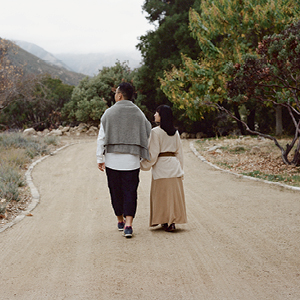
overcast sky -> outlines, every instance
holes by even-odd
[[[149,30],[153,30],[154,26],[149,24],[146,18],[147,14],[142,11],[142,6],[145,0],[31,0],[9,0],[1,2],[0,30],[0,37],[5,39],[26,41],[37,45],[52,53],[90,53],[116,51],[136,51],[135,47],[138,42],[138,37],[145,34]]]

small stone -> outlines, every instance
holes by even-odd
[[[29,128],[27,130],[26,128],[23,132],[23,135],[26,136],[35,135],[36,134],[36,130],[33,128]]]

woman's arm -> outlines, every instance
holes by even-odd
[[[148,147],[149,151],[150,159],[149,161],[143,159],[141,162],[141,170],[146,171],[150,170],[152,166],[156,163],[158,156],[160,152],[159,138],[157,134],[152,130],[151,130]]]
[[[177,137],[176,135],[177,141],[177,145],[176,156],[180,163],[181,168],[183,171],[183,152],[182,145],[179,133],[178,134],[178,130],[176,133]]]

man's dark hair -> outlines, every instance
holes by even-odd
[[[126,82],[121,82],[123,83],[120,83],[118,87],[120,92],[121,92],[124,98],[124,99],[128,100],[132,100],[133,92],[134,94],[134,89],[132,85],[130,83]]]
[[[156,110],[159,114],[160,118],[160,126],[169,136],[173,136],[176,132],[176,129],[173,124],[173,114],[171,109],[170,106],[166,105],[159,105]]]

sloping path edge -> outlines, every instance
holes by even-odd
[[[284,184],[277,182],[273,182],[262,179],[257,178],[240,174],[224,169],[221,168],[213,164],[205,159],[196,149],[192,140],[189,145],[190,147],[190,148],[196,157],[198,158],[203,162],[208,164],[214,168],[219,170],[225,172],[235,175],[239,177],[248,179],[262,182],[273,185],[277,185],[285,188],[297,191],[300,191],[300,187],[296,187]]]
[[[0,229],[0,233],[16,224],[25,218],[38,204],[40,200],[40,196],[38,190],[33,183],[32,177],[31,174],[33,170],[34,167],[39,163],[50,156],[55,155],[58,151],[62,150],[67,147],[76,144],[74,143],[70,143],[59,148],[49,154],[38,159],[32,163],[26,172],[25,175],[26,182],[30,189],[31,193],[31,201],[26,210],[25,210],[14,218],[12,221],[6,224],[2,227]]]
[[[17,216],[10,222],[6,224],[0,228],[0,233],[16,224],[25,218],[38,204],[40,200],[40,196],[38,191],[33,182],[31,174],[34,167],[45,159],[53,155],[67,147],[77,143],[72,143],[63,146],[63,147],[57,149],[50,154],[40,158],[32,163],[26,172],[25,175],[26,182],[30,189],[32,199],[26,210],[25,210]],[[206,163],[214,168],[219,170],[225,172],[235,175],[239,177],[246,178],[251,180],[260,181],[269,184],[277,185],[286,188],[297,191],[300,191],[300,187],[295,187],[280,183],[276,182],[272,182],[265,180],[244,175],[232,172],[228,170],[223,169],[215,165],[208,161],[202,156],[200,154],[196,149],[192,140],[189,145],[191,150],[197,158],[199,158],[202,162]]]

